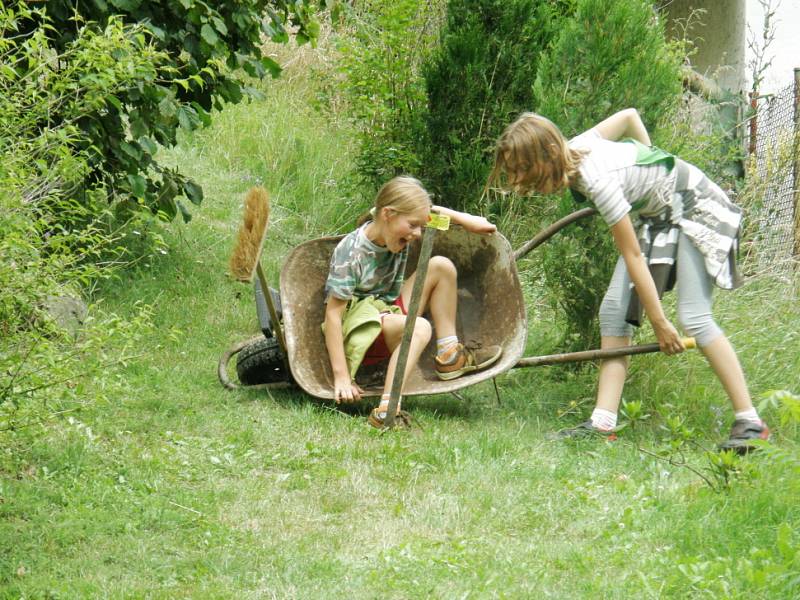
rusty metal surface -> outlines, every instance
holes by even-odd
[[[460,339],[468,343],[473,340],[487,344],[500,344],[504,350],[502,358],[489,369],[449,381],[442,381],[437,378],[433,366],[435,343],[432,339],[405,388],[404,395],[436,394],[454,391],[498,375],[513,367],[523,354],[527,330],[526,311],[512,250],[507,240],[499,233],[484,237],[455,227],[437,234],[432,255],[445,255],[456,264],[459,275],[457,326]],[[340,237],[328,237],[310,241],[297,246],[286,259],[280,275],[280,289],[284,310],[284,327],[291,371],[297,383],[309,394],[322,399],[333,399],[333,379],[321,326],[324,316],[324,285],[332,252]],[[379,372],[373,383],[365,387],[368,396],[381,395],[382,379]],[[410,270],[416,265],[416,254],[412,251],[408,261]]]

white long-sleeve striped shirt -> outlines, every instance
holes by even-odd
[[[579,165],[578,176],[572,187],[592,201],[605,222],[610,226],[614,225],[634,208],[643,216],[654,216],[660,214],[670,205],[675,185],[675,174],[662,164],[637,165],[637,148],[632,144],[606,140],[593,128],[569,141],[569,147],[587,152]]]

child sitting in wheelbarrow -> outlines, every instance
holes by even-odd
[[[733,346],[712,317],[712,286],[728,289],[736,286],[735,254],[741,211],[701,170],[651,145],[648,133],[636,109],[626,109],[611,116],[569,141],[551,121],[535,113],[523,113],[498,139],[491,183],[504,176],[508,186],[518,192],[550,194],[570,187],[574,195],[592,201],[609,227],[620,256],[600,308],[601,346],[606,349],[629,345],[633,326],[639,324],[642,307],[652,325],[662,351],[670,355],[685,350],[674,326],[665,316],[660,300],[661,292],[677,283],[677,313],[683,328],[693,336],[728,395],[734,411],[734,423],[729,437],[720,447],[746,453],[753,440],[769,438],[769,431],[753,407],[744,375]],[[612,436],[628,367],[627,357],[602,361],[595,407],[589,420],[562,433],[566,438],[598,433]],[[637,232],[630,215],[635,211],[639,226]]]
[[[483,234],[492,234],[497,228],[485,218],[432,205],[430,197],[419,181],[410,176],[394,177],[379,190],[373,208],[359,220],[358,228],[343,238],[334,251],[325,288],[326,304],[324,327],[326,344],[334,377],[334,396],[337,403],[359,401],[364,392],[354,379],[360,365],[373,365],[389,360],[380,404],[371,411],[367,421],[374,427],[382,428],[388,408],[392,381],[405,326],[406,312],[416,274],[404,279],[409,244],[420,237],[432,211],[445,215],[468,231]],[[419,314],[430,313],[436,335],[435,371],[440,379],[447,380],[488,367],[498,360],[503,350],[498,346],[469,348],[460,343],[456,333],[457,273],[454,264],[446,257],[434,256],[430,260],[420,302]],[[430,321],[418,316],[410,345],[403,385],[433,335]],[[359,327],[367,319],[378,324],[374,327]]]

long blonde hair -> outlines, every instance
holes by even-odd
[[[569,148],[566,140],[556,125],[543,116],[530,112],[526,112],[508,126],[498,140],[495,152],[494,166],[487,182],[487,189],[504,177],[506,186],[519,193],[529,193],[533,191],[556,191],[570,185],[571,180],[575,177],[583,152]]]
[[[388,207],[401,214],[410,214],[423,207],[430,208],[432,203],[430,196],[419,180],[410,176],[395,176],[383,185],[376,195],[373,208],[358,219],[357,225],[361,225],[369,220],[375,220],[383,208]]]

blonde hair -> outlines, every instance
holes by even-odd
[[[424,207],[430,208],[432,204],[430,196],[418,179],[408,176],[397,176],[385,183],[380,189],[376,195],[373,208],[359,218],[357,223],[359,226],[369,220],[375,220],[383,208],[388,207],[401,214],[410,214]]]
[[[504,175],[506,186],[519,193],[529,193],[533,191],[543,191],[552,192],[568,186],[575,175],[584,153],[568,147],[567,142],[558,127],[545,117],[527,111],[506,128],[498,140],[495,152],[494,166],[487,182],[487,189]]]

